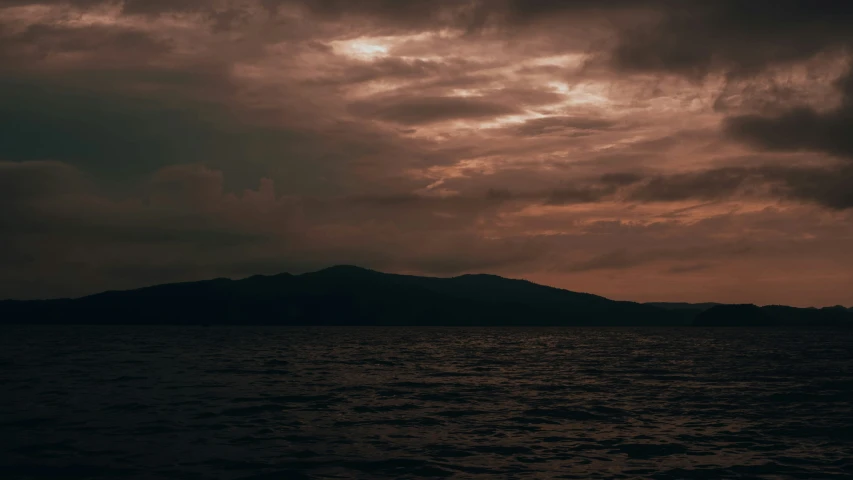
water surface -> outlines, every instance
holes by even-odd
[[[327,328],[6,327],[0,336],[0,478],[267,479],[362,478],[763,478],[770,479],[853,478],[853,333],[826,331],[728,329],[576,329]]]

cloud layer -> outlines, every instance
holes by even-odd
[[[853,304],[853,257],[846,246],[853,235],[853,69],[853,7],[833,1],[500,1],[113,0],[13,0],[0,3],[0,257],[0,298],[54,297],[178,280],[309,270],[340,262],[417,274],[499,273],[623,299],[792,303],[800,305]]]

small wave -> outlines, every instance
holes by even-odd
[[[378,474],[398,476],[410,476],[440,478],[453,476],[452,472],[430,461],[405,458],[370,461],[351,461],[341,462],[342,466],[367,473],[372,474]]]
[[[147,380],[148,378],[149,377],[141,376],[119,376],[108,381],[113,382],[123,382],[132,381]]]
[[[147,410],[153,408],[149,405],[135,402],[130,402],[132,403],[127,403],[110,405],[104,408],[105,411],[124,411],[128,412],[137,411]]]
[[[269,412],[281,412],[283,409],[280,404],[267,404],[263,405],[253,406],[247,407],[226,409],[221,411],[219,415],[226,416],[249,416]]]
[[[523,412],[526,418],[535,418],[539,417],[586,421],[610,421],[610,418],[602,415],[583,410],[567,409],[553,409],[538,408],[536,409],[531,409]]]
[[[625,453],[631,458],[638,458],[643,459],[687,453],[689,449],[685,446],[680,444],[636,444],[622,443],[612,452],[617,453]]]

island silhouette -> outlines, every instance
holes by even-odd
[[[392,274],[345,265],[302,274],[257,275],[237,280],[222,278],[202,281],[166,284],[124,291],[110,291],[74,299],[28,300],[8,300],[0,302],[0,323],[20,324],[277,325],[288,326],[330,325],[343,326],[748,326],[832,326],[853,327],[853,311],[844,307],[802,308],[775,306],[669,303],[641,303],[613,300],[599,296],[540,285],[528,281],[483,274],[470,274],[447,278]]]

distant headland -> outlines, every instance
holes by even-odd
[[[641,303],[611,300],[600,296],[539,285],[527,281],[482,274],[443,278],[390,274],[352,266],[337,266],[299,275],[283,274],[268,276],[258,275],[238,280],[221,278],[204,281],[166,284],[125,291],[110,291],[80,298],[24,301],[9,300],[0,302],[0,324],[216,325],[271,325],[294,326],[322,325],[355,326],[730,326],[853,327],[853,310],[844,307],[802,308],[778,306],[666,303]]]

